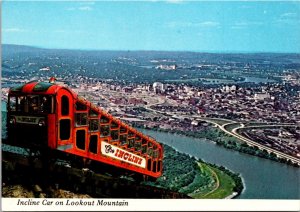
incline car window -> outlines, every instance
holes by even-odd
[[[75,109],[78,111],[83,111],[87,110],[87,106],[84,104],[78,101],[75,103]]]
[[[77,130],[76,135],[76,145],[78,149],[85,150],[85,130]]]
[[[156,172],[156,170],[157,162],[155,161],[153,162],[152,171],[155,172]]]
[[[109,123],[109,118],[103,115],[100,117],[100,123],[104,123],[103,124],[105,123]]]
[[[135,149],[136,151],[140,151],[141,149],[141,142],[135,142]]]
[[[118,130],[114,130],[112,131],[111,132],[111,136],[112,140],[119,140],[119,131]]]
[[[12,111],[16,111],[17,103],[17,97],[13,96],[10,96],[9,101],[9,110]]]
[[[92,117],[97,117],[98,115],[97,111],[96,111],[92,109],[90,109],[89,112],[89,116]]]
[[[127,144],[127,135],[120,135],[120,144],[123,145]]]
[[[120,133],[126,133],[127,131],[127,129],[125,127],[121,126],[120,129]]]
[[[12,111],[16,111],[22,113],[41,114],[45,113],[49,114],[50,113],[54,113],[54,111],[53,96],[47,95],[22,95],[18,96],[10,96],[9,105],[9,110]]]
[[[151,171],[151,164],[152,160],[149,158],[147,162],[147,170],[150,171]]]
[[[88,117],[87,113],[76,113],[75,116],[75,120],[76,126],[86,126],[88,123]]]
[[[61,140],[68,140],[70,137],[71,121],[68,119],[64,119],[60,120],[59,136]]]
[[[128,147],[130,148],[134,147],[134,138],[130,138],[129,140],[128,138]]]
[[[98,146],[97,148],[98,144],[97,146],[98,140],[98,136],[96,135],[91,135],[90,137],[89,152],[91,152],[95,154],[97,154],[97,150]]]
[[[128,132],[128,137],[133,137],[134,135],[135,134],[131,131]]]
[[[99,129],[99,123],[98,119],[90,119],[89,122],[89,130],[92,131],[98,131]]]
[[[63,116],[69,115],[69,98],[67,96],[63,95],[61,98],[61,115],[65,115]]]
[[[145,154],[147,151],[147,145],[143,145],[142,148],[142,154]]]
[[[103,125],[101,126],[100,127],[100,137],[105,137],[110,136],[110,129],[109,125]]]
[[[162,163],[161,161],[158,161],[158,165],[157,170],[159,173],[161,171]]]
[[[111,124],[111,129],[118,128],[119,127],[118,123],[117,123],[114,121],[112,121]]]

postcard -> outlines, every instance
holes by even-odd
[[[184,1],[180,0],[146,1],[20,1],[7,0],[2,2],[1,87],[2,211],[130,211],[134,210],[149,211],[159,210],[164,211],[299,211],[300,121],[300,1]]]

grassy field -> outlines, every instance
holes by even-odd
[[[232,194],[233,193],[233,189],[235,185],[233,179],[222,171],[219,170],[208,165],[203,163],[199,163],[199,167],[202,173],[206,173],[213,176],[215,180],[214,181],[214,185],[209,187],[209,186],[202,190],[201,191],[193,192],[193,193],[189,195],[194,198],[205,199],[222,199]]]

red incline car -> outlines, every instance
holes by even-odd
[[[154,178],[160,177],[162,172],[163,148],[157,141],[141,133],[117,119],[78,95],[67,87],[50,82],[43,82],[33,81],[17,87],[11,88],[8,97],[8,116],[7,120],[8,142],[11,145],[28,148],[53,150],[72,155],[85,160],[94,161],[107,164],[135,172],[145,176],[150,176]]]

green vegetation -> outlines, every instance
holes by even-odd
[[[231,183],[227,177],[225,177],[225,175],[229,176],[233,181],[235,185],[233,188],[233,192],[237,192],[239,194],[241,193],[244,187],[243,184],[242,179],[239,174],[231,172],[231,171],[227,169],[223,166],[221,166],[219,167],[214,164],[210,164],[210,165],[217,173],[220,172],[222,173],[219,173],[221,181],[220,180],[220,185],[227,185],[227,186]],[[223,184],[222,181],[222,180],[224,180]],[[222,176],[223,174],[224,178]]]
[[[265,150],[262,150],[260,149],[256,146],[250,146],[246,143],[241,141],[233,136],[227,135],[225,133],[221,132],[221,136],[213,140],[217,143],[215,144],[222,146],[226,148],[231,149],[244,153],[264,158],[283,163],[297,167],[299,167],[298,164],[293,163],[289,160],[283,159],[284,158],[279,158],[272,152],[273,153],[269,153]]]
[[[208,172],[215,178],[216,182],[215,187],[214,189],[210,191],[206,190],[202,190],[196,191],[192,194],[190,195],[194,198],[216,199],[218,199],[223,198],[229,196],[234,192],[234,188],[236,187],[235,183],[232,177],[231,177],[223,171],[219,169],[215,168],[203,163],[199,163],[199,166],[201,166],[203,171]]]
[[[216,165],[204,163],[204,162],[188,155],[183,153],[178,152],[172,148],[164,144],[164,166],[163,175],[155,182],[146,182],[146,183],[154,186],[161,187],[186,194],[194,198],[224,198],[230,195],[234,192],[240,193],[243,188],[242,181],[239,175],[233,173],[223,167],[217,167]]]
[[[184,191],[183,193],[187,194],[189,193],[198,187],[204,186],[209,184],[212,179],[210,175],[202,174],[200,172],[195,158],[191,158],[189,155],[178,152],[172,148],[164,144],[164,164],[163,175],[155,182],[155,186],[167,188],[171,190],[180,192]],[[197,175],[201,175],[197,177],[197,182],[194,182]]]
[[[210,127],[212,126],[204,127],[203,126],[203,130],[199,131],[183,131],[175,129],[164,129],[151,127],[151,128],[144,126],[140,124],[134,123],[136,124],[131,124],[133,127],[146,129],[153,130],[161,132],[165,132],[170,133],[184,135],[189,137],[200,138],[205,138],[213,141],[221,136],[223,136],[223,132],[216,128]]]

